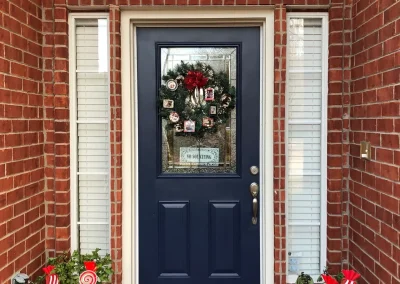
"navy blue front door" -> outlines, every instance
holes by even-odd
[[[260,282],[260,244],[259,221],[253,218],[259,216],[258,205],[259,195],[254,199],[249,190],[251,183],[259,183],[259,173],[249,171],[252,166],[259,167],[260,135],[260,27],[210,28],[166,28],[138,27],[137,31],[138,109],[139,197],[139,284],[256,284]],[[198,139],[180,134],[178,128],[166,130],[171,121],[160,118],[160,110],[177,107],[178,99],[160,106],[159,99],[163,72],[185,61],[203,60],[229,76],[229,84],[236,87],[235,107],[228,121],[220,124],[216,133],[206,134],[206,138]],[[212,98],[203,104],[210,104],[210,118],[216,112],[214,119],[218,120],[219,109],[225,106],[221,103],[213,109]],[[194,162],[190,160],[197,152],[204,161]],[[189,124],[186,130],[191,132]],[[197,149],[192,145],[201,145]]]

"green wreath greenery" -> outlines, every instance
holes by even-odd
[[[181,61],[181,63],[168,71],[162,78],[165,84],[161,85],[159,92],[160,116],[168,121],[167,125],[167,129],[175,129],[176,135],[183,135],[202,136],[206,133],[215,133],[218,126],[227,122],[230,118],[231,111],[235,108],[236,102],[236,89],[230,84],[227,72],[215,72],[211,66],[201,62],[191,64]],[[187,131],[186,124],[187,121],[194,122],[194,129],[191,129],[192,132]]]

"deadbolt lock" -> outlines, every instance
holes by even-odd
[[[258,196],[259,188],[258,184],[255,182],[254,182],[250,184],[250,192],[253,198],[256,198]]]
[[[251,174],[253,175],[257,175],[259,172],[259,170],[257,166],[251,166],[250,169]]]

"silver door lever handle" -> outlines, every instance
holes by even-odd
[[[250,192],[253,198],[252,203],[252,209],[253,213],[252,220],[252,224],[257,224],[258,208],[258,201],[257,199],[259,191],[259,187],[257,183],[253,182],[250,186]]]

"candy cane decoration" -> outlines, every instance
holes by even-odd
[[[79,281],[80,281],[80,284],[93,284],[97,283],[97,276],[95,272],[87,270],[81,273]]]

